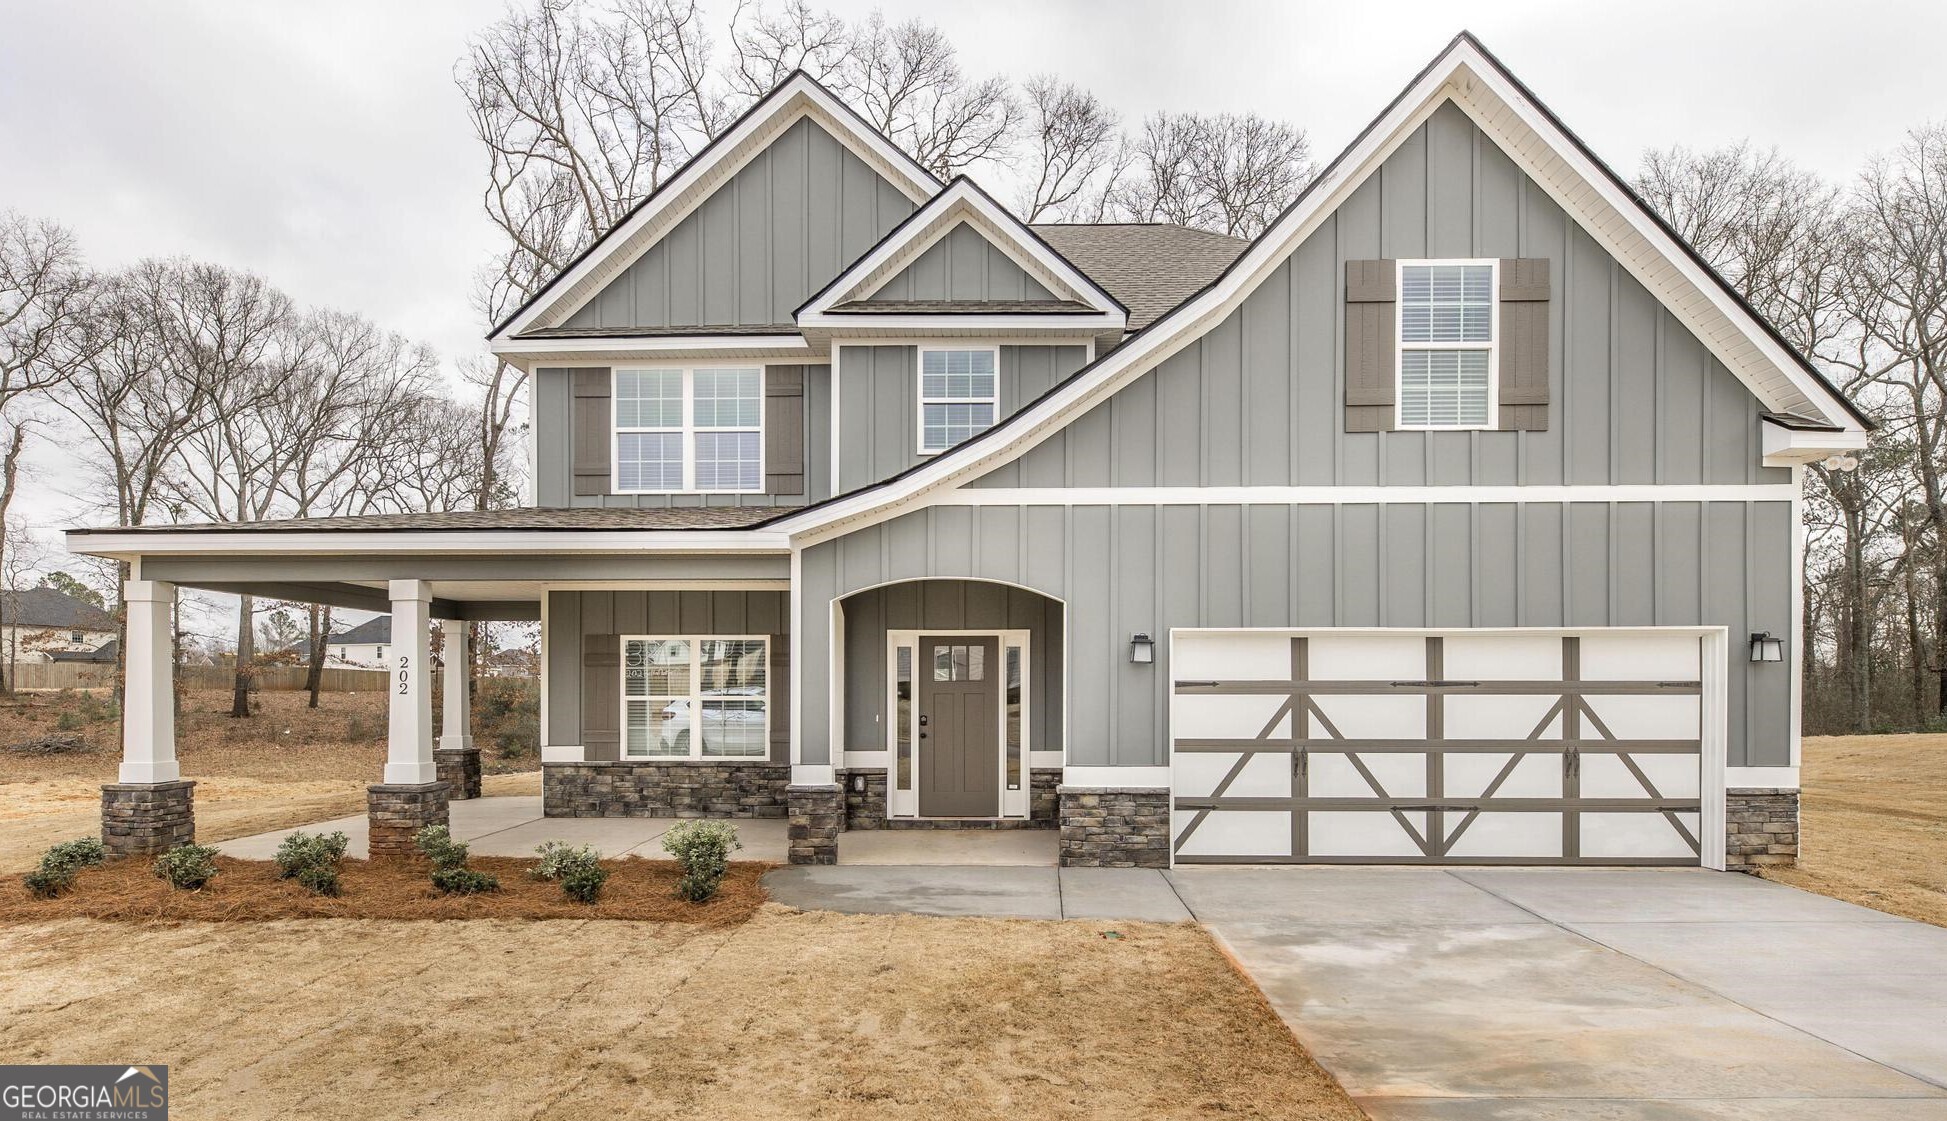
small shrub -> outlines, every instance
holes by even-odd
[[[44,853],[41,859],[41,868],[62,870],[71,875],[83,868],[102,864],[106,859],[107,853],[101,841],[93,837],[82,837],[53,846]]]
[[[600,854],[590,845],[573,846],[565,842],[550,840],[536,847],[535,852],[540,859],[537,865],[530,873],[533,878],[541,880],[559,880],[576,868],[599,860]]]
[[[73,731],[82,728],[84,724],[84,720],[77,712],[70,710],[59,713],[56,722],[56,730],[61,731]]]
[[[23,879],[25,885],[34,897],[40,899],[50,899],[55,898],[71,886],[74,878],[73,873],[48,868],[43,866],[26,874]]]
[[[585,904],[595,904],[610,873],[598,863],[591,862],[576,867],[564,875],[560,881],[564,894],[571,900]]]
[[[155,875],[168,881],[172,887],[182,890],[197,890],[207,885],[219,872],[214,860],[217,850],[213,847],[185,843],[172,848],[157,858],[154,867]]]
[[[434,886],[443,893],[467,895],[497,891],[499,887],[497,879],[491,875],[461,866],[436,868],[431,877]]]
[[[433,825],[422,828],[415,836],[415,847],[433,863],[436,869],[448,870],[464,868],[468,853],[468,847],[465,843],[454,841],[447,826]]]
[[[685,872],[675,889],[678,896],[692,902],[703,903],[714,896],[726,871],[730,852],[742,848],[734,827],[725,820],[689,820],[672,827],[662,838],[662,847],[678,861]]]
[[[312,864],[301,868],[291,876],[302,886],[318,895],[332,897],[338,896],[341,892],[338,870],[334,864]]]

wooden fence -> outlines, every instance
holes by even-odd
[[[16,667],[15,688],[25,690],[50,690],[82,688],[112,688],[115,684],[116,667],[111,664],[61,662],[57,663],[23,663]],[[388,675],[384,670],[328,667],[322,671],[321,688],[323,692],[342,693],[379,691],[385,688]],[[177,680],[188,690],[228,690],[233,687],[234,673],[229,667],[198,665],[177,667]],[[261,691],[298,691],[305,688],[307,670],[301,666],[279,666],[260,669],[255,675],[255,688]]]

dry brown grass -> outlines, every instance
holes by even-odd
[[[218,857],[216,879],[199,891],[176,890],[154,875],[150,860],[122,860],[82,871],[71,890],[54,899],[34,899],[18,880],[0,887],[0,922],[38,922],[75,917],[128,922],[186,921],[255,922],[313,918],[409,920],[460,919],[607,919],[731,925],[747,921],[767,897],[758,882],[771,865],[755,862],[733,863],[717,896],[700,906],[675,898],[674,887],[681,873],[675,862],[634,858],[604,862],[611,873],[596,904],[586,905],[567,900],[557,883],[534,880],[527,874],[539,861],[527,858],[472,857],[468,866],[497,877],[501,890],[470,896],[444,895],[430,885],[429,866],[420,861],[343,861],[339,897],[320,896],[280,876],[275,863]]]
[[[1353,1121],[1364,1116],[1314,1064],[1199,928],[1134,924],[1066,923],[798,913],[769,904],[746,924],[718,927],[666,923],[301,921],[147,926],[79,920],[0,927],[0,1051],[18,1062],[168,1062],[176,1115],[192,1117],[560,1119],[590,1117],[785,1119],[1138,1118],[1275,1118],[1287,1121]]]
[[[1947,927],[1947,735],[1880,735],[1839,737],[1809,737],[1804,741],[1800,866],[1765,872],[1767,878],[1886,912]]]

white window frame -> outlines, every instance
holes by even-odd
[[[1498,359],[1501,336],[1499,259],[1401,259],[1396,262],[1395,287],[1395,368],[1393,372],[1395,396],[1395,429],[1403,431],[1491,431],[1499,429],[1499,404],[1498,399],[1499,365]],[[1488,342],[1407,342],[1404,337],[1404,271],[1409,267],[1438,267],[1442,266],[1486,266],[1490,268],[1490,338]],[[1487,353],[1487,401],[1485,421],[1480,424],[1408,424],[1404,422],[1404,357],[1408,350],[1420,351],[1479,350]]]
[[[987,403],[993,406],[993,420],[989,428],[999,425],[1002,420],[999,402],[1001,366],[1001,348],[998,344],[972,343],[966,345],[924,344],[917,348],[914,376],[916,403],[915,410],[915,453],[923,457],[937,456],[960,445],[952,444],[942,448],[927,448],[925,440],[925,407],[930,404],[972,404]],[[930,352],[986,351],[992,354],[994,373],[994,394],[990,397],[927,397],[924,392],[925,380],[925,356]]]
[[[765,494],[766,471],[765,452],[765,428],[767,368],[761,363],[727,361],[710,363],[642,363],[610,368],[610,424],[608,452],[611,465],[610,493],[619,494]],[[699,489],[696,484],[696,437],[698,433],[753,431],[745,426],[699,426],[695,424],[695,374],[708,370],[753,370],[758,372],[758,422],[755,428],[758,443],[757,484],[752,488],[725,488]],[[619,424],[619,377],[622,372],[665,372],[677,371],[682,374],[681,427],[625,427]],[[679,489],[651,488],[623,488],[620,483],[620,436],[633,433],[679,433],[682,457],[682,485]]]
[[[770,762],[772,719],[774,697],[770,635],[670,634],[659,635],[631,634],[618,636],[618,666],[619,700],[617,758],[623,761],[737,763],[763,764]],[[765,674],[763,743],[766,751],[760,756],[703,755],[702,642],[749,641],[762,643]],[[627,754],[629,704],[631,700],[659,699],[652,696],[632,697],[627,690],[627,644],[633,641],[652,642],[686,642],[690,651],[690,729],[687,755],[657,755],[631,756]]]

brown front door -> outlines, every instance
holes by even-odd
[[[997,719],[1001,673],[996,637],[921,636],[919,711],[919,815],[933,817],[998,817],[1000,748]]]

